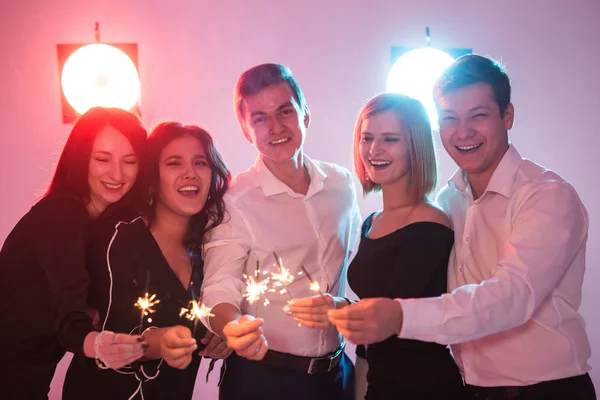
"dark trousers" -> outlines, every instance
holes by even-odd
[[[588,373],[583,375],[561,379],[542,382],[533,385],[525,386],[495,387],[481,387],[466,385],[468,395],[468,399],[477,400],[596,400],[596,396],[594,387]]]
[[[310,374],[297,370],[272,366],[262,362],[252,361],[239,357],[234,353],[224,361],[225,372],[219,389],[219,400],[246,400],[251,399],[272,400],[354,400],[354,366],[346,354],[343,354],[339,366],[330,372]]]

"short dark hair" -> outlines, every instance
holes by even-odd
[[[436,103],[442,97],[449,92],[457,90],[476,83],[485,83],[490,85],[493,91],[495,100],[498,105],[502,117],[511,99],[511,87],[509,78],[503,66],[491,58],[475,54],[469,54],[459,58],[449,67],[445,70],[435,83],[433,93]]]
[[[234,106],[237,118],[241,126],[244,122],[243,115],[243,100],[248,96],[256,94],[265,88],[272,85],[284,82],[288,84],[296,101],[297,101],[300,109],[304,112],[306,108],[306,103],[304,95],[297,81],[289,68],[281,64],[265,63],[253,67],[242,73],[238,79],[234,89]]]
[[[146,143],[147,132],[138,116],[118,108],[93,107],[79,117],[71,130],[56,167],[54,175],[43,197],[47,197],[56,194],[70,195],[78,198],[86,204],[90,201],[90,191],[88,179],[90,159],[94,142],[101,131],[108,126],[113,128],[125,136],[131,144],[137,158],[139,167],[138,175],[134,184],[127,194],[118,203],[131,206],[142,210],[147,201],[145,178]]]
[[[186,135],[192,136],[199,141],[205,153],[212,172],[211,181],[206,202],[202,210],[191,218],[189,234],[184,243],[190,250],[199,250],[206,232],[220,224],[224,220],[225,206],[223,198],[231,180],[231,174],[224,160],[218,151],[211,136],[206,130],[194,125],[183,125],[177,122],[163,122],[156,125],[151,131],[148,138],[149,177],[152,188],[156,188],[160,180],[159,161],[162,150],[172,141]],[[153,203],[148,214],[149,225],[151,225],[155,215],[156,198],[152,198]]]

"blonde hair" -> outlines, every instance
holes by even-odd
[[[383,93],[372,98],[364,105],[360,112],[354,128],[354,143],[353,150],[355,171],[361,183],[364,194],[381,190],[381,186],[368,179],[360,154],[361,130],[362,123],[367,119],[377,114],[390,110],[394,113],[406,130],[409,142],[410,170],[410,187],[415,200],[424,200],[431,195],[437,184],[437,167],[431,127],[428,114],[421,102],[405,95],[393,93]]]

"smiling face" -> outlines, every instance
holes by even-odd
[[[309,121],[308,109],[301,109],[286,81],[268,86],[257,93],[243,98],[243,114],[242,128],[247,139],[256,147],[265,163],[269,167],[294,160],[301,153]]]
[[[157,208],[179,216],[190,217],[200,212],[205,205],[211,182],[212,172],[202,145],[198,139],[190,135],[186,134],[169,142],[160,153],[159,162],[159,183],[156,196]]]
[[[88,178],[90,203],[90,211],[94,214],[103,212],[109,205],[121,200],[134,184],[139,170],[138,160],[131,144],[123,134],[110,126],[105,126],[98,134],[93,144],[89,164]]]
[[[368,177],[371,181],[384,187],[404,179],[409,179],[411,167],[409,138],[403,125],[393,110],[388,110],[371,116],[362,122],[361,127],[359,150],[361,159]]]
[[[492,87],[485,83],[476,83],[449,92],[438,99],[438,110],[440,117],[440,133],[442,142],[447,152],[458,165],[462,169],[466,172],[470,179],[481,178],[487,183],[509,147],[508,130],[512,128],[514,113],[514,107],[510,102],[502,115],[495,99]]]

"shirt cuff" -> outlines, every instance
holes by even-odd
[[[437,298],[407,299],[394,299],[401,304],[403,315],[403,321],[401,329],[397,336],[403,339],[408,339],[419,340],[429,342],[437,342],[440,325],[443,320],[443,313],[441,307],[442,298]]]

